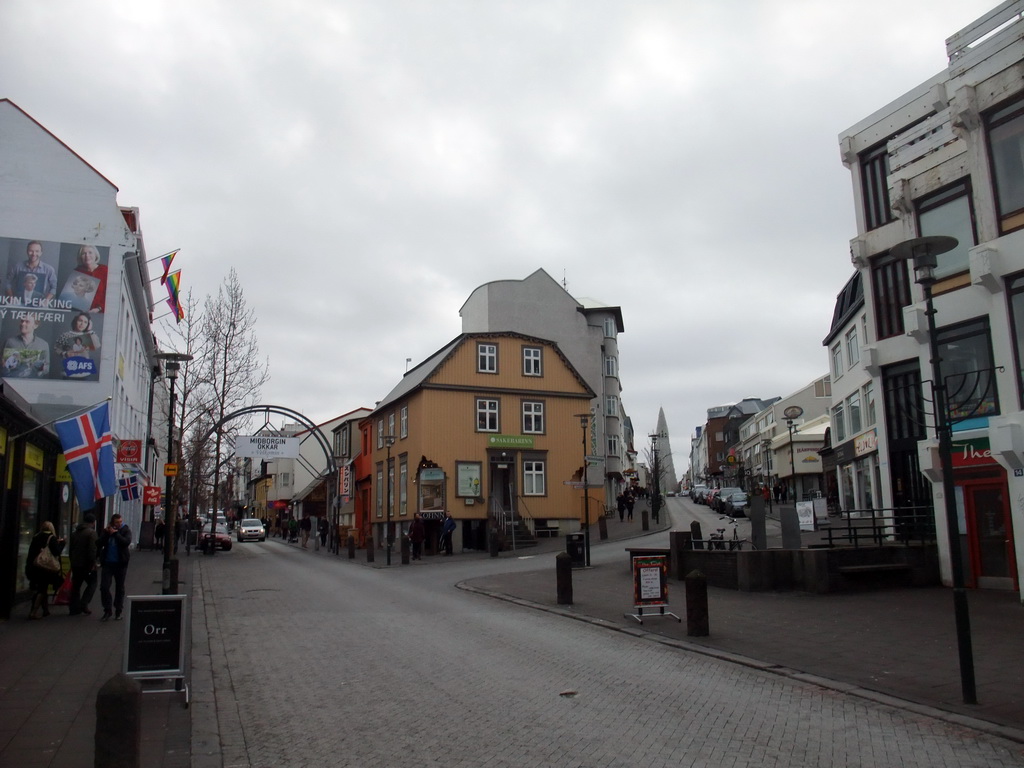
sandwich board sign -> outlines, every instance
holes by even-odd
[[[187,597],[180,595],[127,596],[125,631],[125,652],[123,658],[123,671],[128,677],[161,680],[172,680],[175,684],[173,689],[155,689],[143,688],[144,692],[175,692],[184,690],[186,707],[189,702],[189,693],[185,678]]]

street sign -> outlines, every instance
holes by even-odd
[[[178,465],[175,463],[168,463],[164,465],[164,476],[169,477],[173,477],[177,476],[178,472]]]

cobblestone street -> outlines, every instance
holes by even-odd
[[[239,546],[230,554],[196,562],[196,613],[205,617],[210,642],[193,644],[193,669],[209,669],[215,686],[204,695],[201,674],[194,679],[192,765],[254,766],[586,766],[814,766],[834,764],[876,766],[1019,766],[1024,760],[1020,744],[801,682],[460,591],[452,586],[472,563],[431,563],[429,567],[369,568],[272,542]]]

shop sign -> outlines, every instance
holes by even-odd
[[[121,440],[118,446],[115,462],[120,463],[139,464],[142,460],[142,440]]]
[[[487,448],[509,448],[534,449],[534,439],[532,436],[512,435],[492,435],[488,437]]]
[[[62,452],[57,458],[57,464],[55,476],[56,481],[62,483],[71,483],[72,479],[67,467],[66,458]]]
[[[42,471],[44,464],[44,453],[38,446],[28,443],[25,448],[25,465],[38,471]]]
[[[859,457],[877,451],[878,447],[877,429],[873,429],[860,435],[854,439],[854,454]]]
[[[971,439],[957,439],[952,444],[952,463],[954,468],[960,468],[991,465],[997,463],[993,457],[988,437],[979,437]]]

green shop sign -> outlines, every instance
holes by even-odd
[[[493,435],[488,437],[488,448],[515,448],[532,449],[534,446],[534,438],[530,436],[506,435]]]

